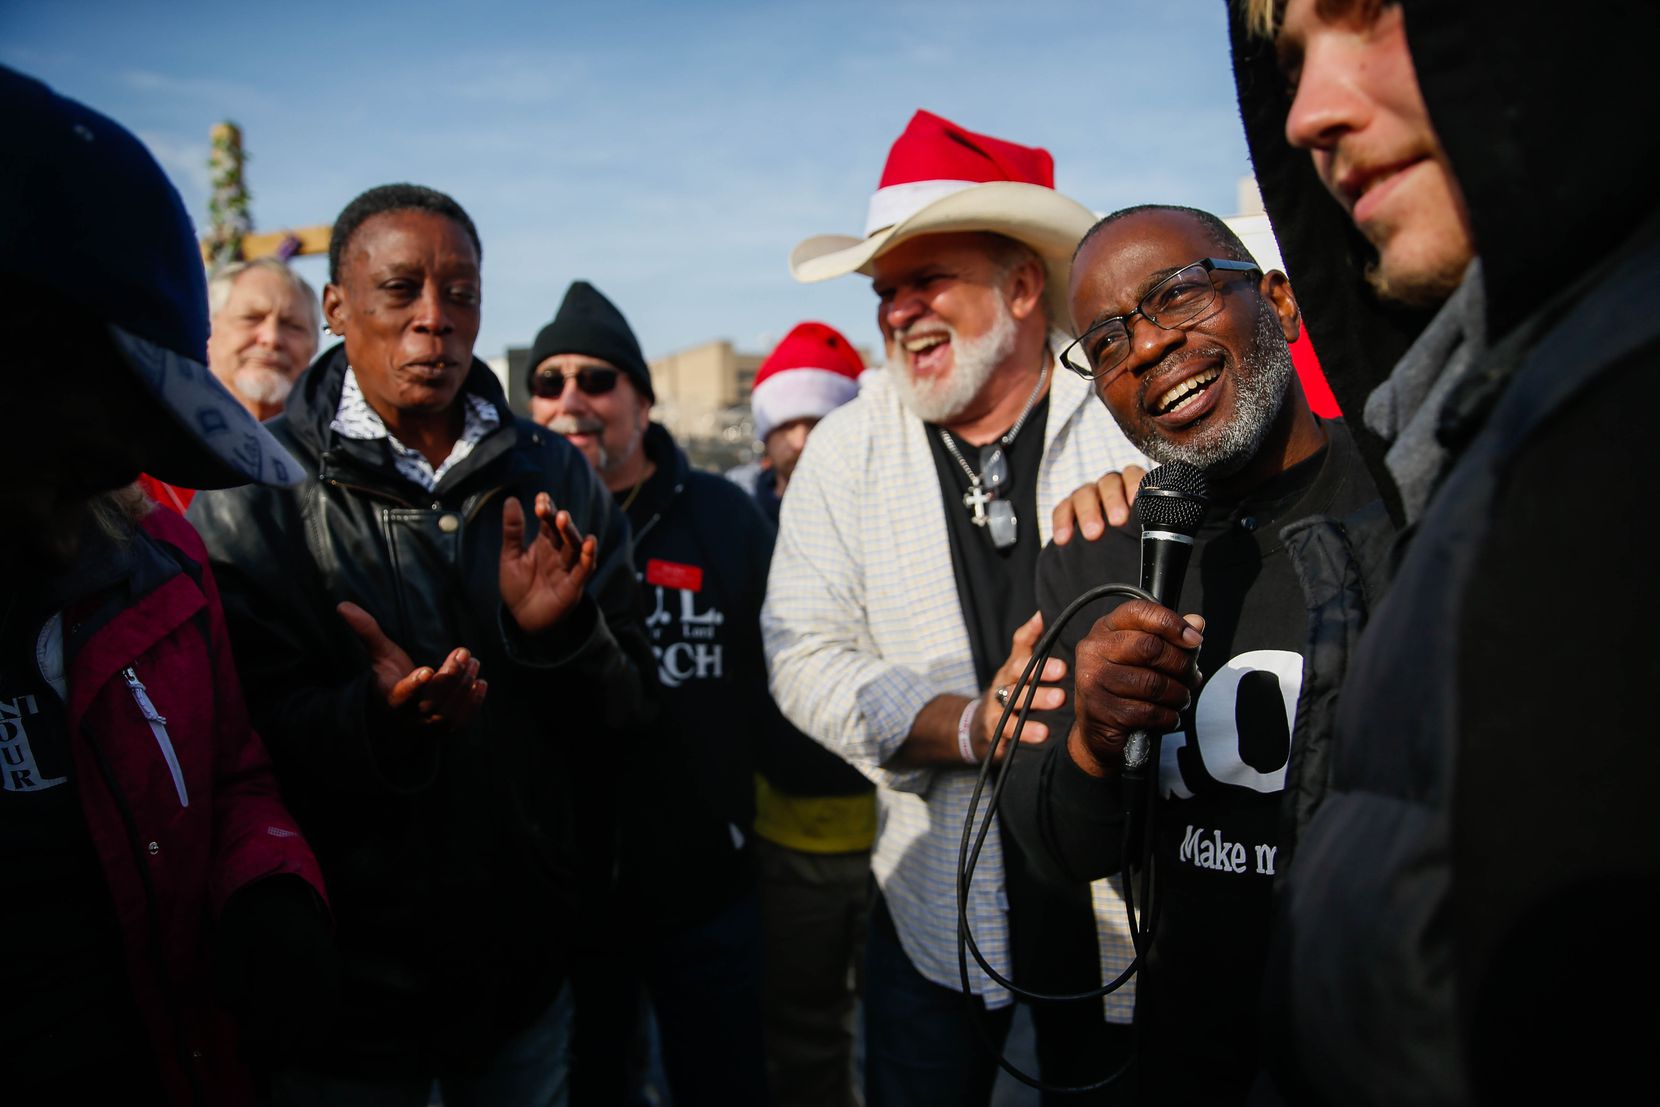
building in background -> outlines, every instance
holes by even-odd
[[[654,415],[682,443],[694,465],[721,471],[754,459],[758,454],[748,396],[765,352],[739,352],[729,340],[714,340],[652,360],[650,364],[659,399]]]

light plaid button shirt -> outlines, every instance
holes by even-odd
[[[435,490],[446,474],[468,456],[480,441],[500,424],[501,418],[493,404],[472,393],[462,392],[464,423],[462,433],[448,457],[435,469],[424,455],[403,443],[389,431],[380,417],[367,402],[354,371],[349,365],[343,381],[341,398],[329,429],[345,437],[369,441],[384,438],[389,443],[395,468],[406,479],[430,492]]]
[[[956,949],[956,869],[958,845],[975,780],[971,767],[891,771],[881,767],[902,743],[922,706],[939,694],[978,695],[970,645],[953,574],[940,482],[922,421],[903,407],[883,370],[866,374],[860,396],[824,418],[810,437],[785,497],[762,622],[774,696],[792,723],[856,766],[878,784],[879,824],[872,865],[907,956],[925,978],[949,988],[961,989]],[[1052,507],[1073,489],[1109,471],[1147,462],[1127,441],[1086,382],[1056,365],[1053,374],[1037,492],[1040,537],[1048,541]],[[983,956],[1004,976],[1010,975],[1007,910],[1000,837],[994,830],[986,840],[969,894],[969,922]],[[1094,894],[1103,966],[1115,977],[1132,955],[1121,897],[1107,882],[1099,881]],[[969,959],[971,989],[996,1008],[1012,998]],[[1105,1001],[1106,1018],[1127,1023],[1133,1007],[1133,990],[1126,986]]]

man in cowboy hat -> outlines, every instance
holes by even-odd
[[[803,241],[791,255],[792,272],[805,283],[856,272],[872,277],[889,368],[869,375],[859,397],[824,418],[803,452],[785,501],[763,620],[774,694],[790,720],[876,781],[882,815],[872,863],[879,889],[869,935],[865,1008],[867,1093],[871,1103],[986,1102],[997,1070],[973,1023],[983,1020],[999,1040],[1009,1024],[1011,995],[973,965],[965,990],[957,955],[957,850],[979,762],[987,755],[1000,706],[996,692],[1016,680],[1042,627],[1035,611],[1034,568],[1056,500],[1107,470],[1143,462],[1081,380],[1053,371],[1067,316],[1061,305],[1072,249],[1093,222],[1091,212],[1053,189],[1053,161],[1046,151],[974,133],[927,112],[918,112],[891,150],[862,238],[823,235]],[[1128,937],[1115,929],[1098,941],[1085,888],[1064,903],[1039,891],[993,833],[968,891],[967,920],[979,948],[999,974],[1042,991],[1077,990],[1097,982],[1100,963],[1121,967],[1130,957]],[[1095,1075],[1125,1050],[1131,997],[1123,990],[1106,1001],[1106,1022],[1093,1002],[1035,1010],[1040,1065],[1046,1078],[1072,1082]],[[1034,707],[1059,705],[1058,670],[1048,667]],[[1102,885],[1102,922],[1120,926],[1123,905]],[[1046,728],[1031,723],[1024,738],[1041,743]]]

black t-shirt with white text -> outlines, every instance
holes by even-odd
[[[1314,514],[1345,515],[1376,496],[1342,425],[1326,422],[1330,447],[1260,486],[1242,503],[1213,503],[1197,535],[1177,608],[1205,616],[1206,626],[1197,662],[1205,679],[1176,732],[1162,738],[1153,832],[1159,904],[1152,950],[1138,980],[1143,1092],[1154,1103],[1222,1103],[1242,1100],[1260,1064],[1256,1030],[1281,824],[1280,809],[1303,674],[1307,619],[1305,598],[1278,535],[1283,525]],[[1119,872],[1122,848],[1121,781],[1089,778],[1059,745],[1021,765],[1005,796],[1003,817],[1041,865],[1072,880]],[[1050,623],[1077,595],[1100,583],[1139,581],[1140,529],[1132,523],[1091,541],[1047,548],[1037,571],[1039,604]],[[1062,631],[1054,654],[1068,663],[1068,685],[1076,647],[1097,620],[1120,601],[1111,598],[1089,605]],[[1063,736],[1072,724],[1072,688],[1066,706],[1046,720]]]

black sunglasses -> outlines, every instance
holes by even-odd
[[[532,396],[545,399],[555,399],[560,396],[568,379],[574,380],[578,389],[587,396],[598,396],[610,392],[616,386],[620,371],[614,368],[598,366],[584,366],[569,374],[562,374],[557,369],[532,370],[528,380],[528,389]]]

